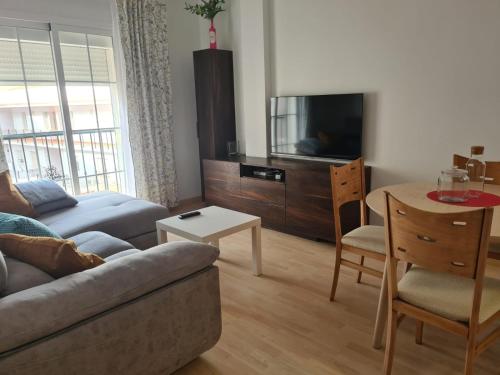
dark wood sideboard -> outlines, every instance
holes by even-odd
[[[297,160],[274,158],[241,157],[233,159],[203,159],[203,172],[204,198],[206,203],[256,215],[262,217],[262,226],[308,238],[330,241],[335,241],[329,163],[317,161]],[[360,207],[358,202],[351,202],[342,207],[342,214],[343,234],[359,225]],[[271,180],[253,177],[246,172],[254,168],[273,169],[283,172],[283,181]],[[371,167],[365,167],[367,192],[370,190]]]

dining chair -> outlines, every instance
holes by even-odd
[[[461,169],[466,169],[466,164],[469,159],[469,157],[461,156],[463,155],[454,154],[453,157],[453,166],[458,168]]]
[[[485,179],[485,184],[489,184],[500,185],[500,161],[488,161],[484,164],[486,164]]]
[[[486,171],[485,184],[500,185],[500,161],[486,161]],[[490,242],[489,253],[490,251],[489,257],[500,260],[500,241],[496,242]]]
[[[364,265],[365,257],[376,260],[381,262],[385,262],[385,254],[384,231],[383,226],[367,225],[367,208],[365,200],[366,196],[366,192],[364,166],[364,160],[361,158],[341,167],[330,166],[336,243],[336,254],[333,279],[330,297],[330,301],[334,300],[338,283],[340,268],[341,265],[358,271],[357,282],[361,281],[362,273],[366,273],[377,277],[382,278],[383,272]],[[360,222],[361,226],[344,235],[342,234],[341,215],[341,208],[344,204],[358,200],[360,204]],[[358,263],[342,258],[342,252],[349,252],[360,256],[360,262]]]
[[[467,345],[464,374],[472,374],[473,365],[476,358],[500,337],[500,328],[492,330],[492,324],[500,319],[500,280],[484,277],[493,210],[489,208],[448,214],[426,212],[406,205],[385,191],[385,222],[388,288],[388,327],[384,366],[384,374],[390,374],[392,369],[398,319],[402,316],[408,316],[466,338]],[[411,267],[397,283],[397,265],[399,261],[411,263]],[[423,337],[421,328],[417,333],[417,341]]]
[[[485,162],[486,166],[485,173],[485,184],[489,184],[500,185],[500,162],[487,161]],[[453,165],[461,169],[466,169],[466,164],[469,158],[454,153],[453,158]],[[489,257],[500,260],[500,242],[491,242],[489,249]]]

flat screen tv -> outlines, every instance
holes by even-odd
[[[271,98],[271,119],[270,124],[271,154],[275,155],[341,159],[353,160],[361,156],[362,144],[363,112],[363,94],[336,94],[332,95],[299,96],[275,97]]]

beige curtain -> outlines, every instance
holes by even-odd
[[[116,0],[121,41],[125,63],[128,120],[130,144],[133,162],[137,196],[170,207],[177,204],[177,181],[175,168],[173,144],[172,111],[169,54],[168,55],[167,12],[166,0]]]
[[[0,135],[0,173],[1,173],[9,169],[6,157],[4,150],[3,141],[1,134]]]

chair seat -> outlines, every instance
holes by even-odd
[[[455,321],[468,322],[471,310],[474,287],[474,280],[450,274],[435,272],[414,266],[405,274],[398,284],[399,299],[426,310]],[[500,280],[485,277],[482,296],[479,318],[481,324],[500,310]]]
[[[343,236],[341,240],[341,244],[345,245],[375,252],[385,254],[385,234],[383,226],[366,225],[355,229]]]

